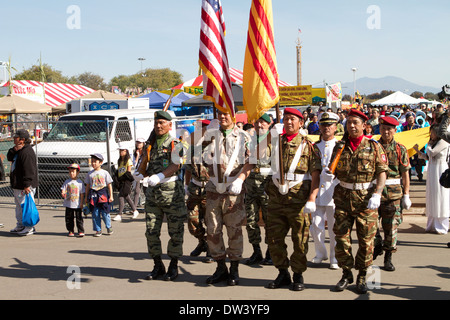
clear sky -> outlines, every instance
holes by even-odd
[[[119,74],[131,75],[141,70],[140,57],[147,59],[142,63],[143,68],[169,68],[182,74],[185,81],[194,78],[198,72],[198,59],[201,0],[175,0],[171,1],[139,0],[124,1],[112,0],[57,0],[24,0],[12,1],[0,0],[0,28],[2,35],[0,42],[0,61],[6,61],[11,55],[13,65],[19,72],[36,64],[41,53],[44,61],[68,77],[88,71],[100,75],[107,81]],[[366,77],[379,78],[386,76],[396,76],[418,84],[439,88],[450,82],[450,0],[416,0],[401,1],[395,0],[347,0],[339,1],[273,0],[274,25],[279,77],[293,85],[297,84],[296,41],[300,34],[302,45],[302,71],[303,84],[319,85],[325,81],[329,83],[353,81],[352,67],[357,67],[356,78]],[[222,0],[227,32],[226,41],[230,66],[243,70],[250,6],[251,0]],[[78,5],[79,13],[68,10],[71,5]]]

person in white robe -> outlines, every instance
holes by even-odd
[[[426,232],[441,234],[447,234],[449,227],[450,199],[450,189],[444,188],[439,181],[441,175],[448,167],[449,147],[449,143],[442,139],[437,134],[437,126],[433,124],[430,128],[430,139],[425,153],[419,151],[417,144],[414,147],[420,158],[428,160],[428,168],[426,184],[426,211],[427,221]]]

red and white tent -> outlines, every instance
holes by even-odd
[[[173,89],[182,89],[183,87],[198,86],[203,86],[203,76],[201,75],[193,79],[187,81],[172,88]],[[230,73],[231,81],[238,84],[242,84],[243,82],[243,71],[233,68],[229,69]],[[288,83],[280,80],[278,82],[279,86],[290,86],[292,85]]]
[[[13,90],[13,94],[18,95],[24,94],[23,98],[27,98],[26,94],[33,88],[45,89],[45,94],[43,98],[46,105],[53,107],[59,106],[65,103],[94,92],[95,90],[82,85],[69,84],[63,83],[45,83],[36,81],[20,80],[12,80]],[[5,84],[4,83],[3,87],[9,87],[9,82]]]

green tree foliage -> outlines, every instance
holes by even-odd
[[[104,78],[99,75],[91,73],[92,72],[84,72],[84,73],[74,76],[70,78],[70,82],[76,84],[85,86],[95,90],[102,90],[109,91],[110,88],[106,82],[105,84]]]
[[[137,73],[129,76],[124,75],[120,75],[113,78],[110,83],[111,86],[118,86],[124,93],[127,88],[140,88],[141,92],[148,88],[155,90],[165,90],[175,86],[182,83],[182,75],[175,71],[173,71],[168,68],[162,69],[147,69],[142,72]]]
[[[51,83],[71,83],[69,78],[63,75],[61,71],[55,69],[47,64],[43,64],[43,69],[45,76],[45,81]],[[14,80],[24,80],[37,81],[41,81],[42,77],[42,73],[41,69],[39,65],[33,65],[31,68],[25,69],[20,73],[19,73],[14,76]]]

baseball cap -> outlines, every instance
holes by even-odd
[[[147,141],[143,138],[138,138],[137,140],[136,138],[136,142],[139,142],[144,143]]]
[[[15,137],[23,139],[29,139],[30,137],[30,136],[27,130],[23,129],[21,129],[17,131],[14,135],[14,137]]]
[[[78,164],[74,163],[72,164],[67,168],[70,169],[78,169],[76,170],[80,171],[80,166]]]
[[[102,163],[104,159],[102,155],[98,153],[94,153],[96,154],[91,154],[90,156],[98,159],[102,161]]]

